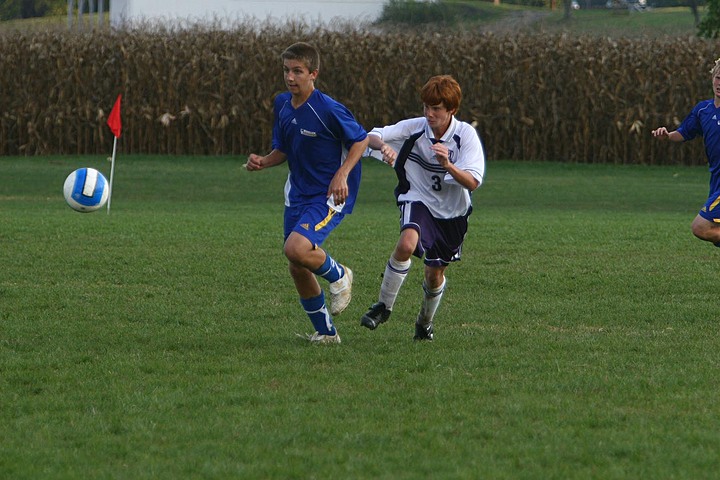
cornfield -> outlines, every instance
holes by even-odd
[[[537,160],[626,164],[701,164],[705,162],[701,140],[679,148],[652,140],[650,131],[660,125],[675,127],[699,100],[712,97],[710,67],[719,55],[717,43],[693,38],[615,39],[558,35],[499,35],[464,32],[444,36],[430,32],[312,31],[300,25],[280,26],[240,24],[231,29],[193,28],[144,28],[121,30],[26,32],[10,32],[0,35],[0,155],[77,154],[105,154],[111,149],[112,135],[105,122],[117,95],[123,93],[122,116],[123,130],[118,149],[124,153],[224,155],[268,152],[271,140],[273,96],[285,90],[279,55],[288,44],[301,40],[317,45],[323,57],[317,87],[347,105],[366,129],[422,114],[418,90],[432,74],[453,74],[463,88],[463,100],[458,118],[476,124],[490,159]]]

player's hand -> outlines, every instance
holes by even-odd
[[[249,171],[253,171],[262,170],[264,167],[262,161],[264,157],[254,154],[250,154],[248,157],[248,161],[245,165],[245,168]]]
[[[349,190],[346,176],[336,173],[331,182],[327,194],[328,197],[333,196],[334,204],[339,205],[344,204],[349,194]]]
[[[670,135],[666,127],[661,127],[657,129],[652,131],[652,136],[661,139],[666,138]]]
[[[447,147],[440,143],[436,143],[431,146],[431,150],[435,153],[435,157],[438,162],[443,168],[447,168],[449,161],[449,152]]]
[[[394,149],[388,145],[384,143],[380,149],[380,151],[382,154],[382,161],[393,167],[397,156],[397,154]]]

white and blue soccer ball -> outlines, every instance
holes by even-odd
[[[67,203],[74,210],[85,213],[95,211],[101,208],[106,204],[109,194],[109,186],[107,181],[103,174],[97,170],[92,168],[81,168],[72,172],[66,179],[64,185],[64,196]]]

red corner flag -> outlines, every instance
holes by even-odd
[[[121,101],[122,95],[120,94],[117,98],[108,118],[107,124],[116,138],[120,137],[122,128],[121,123]]]

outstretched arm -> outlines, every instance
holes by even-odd
[[[282,151],[275,149],[265,156],[261,156],[251,153],[248,157],[248,161],[245,165],[245,168],[249,171],[255,171],[260,170],[278,165],[284,162],[287,157]]]
[[[369,143],[368,145],[372,150],[376,150],[381,152],[383,162],[387,163],[388,165],[393,166],[397,156],[397,153],[394,149],[384,142],[380,136],[373,134],[368,134]]]
[[[667,139],[674,142],[680,142],[684,141],[684,137],[677,130],[673,131],[668,131],[667,127],[660,127],[657,129],[652,131],[652,136],[661,140]]]

